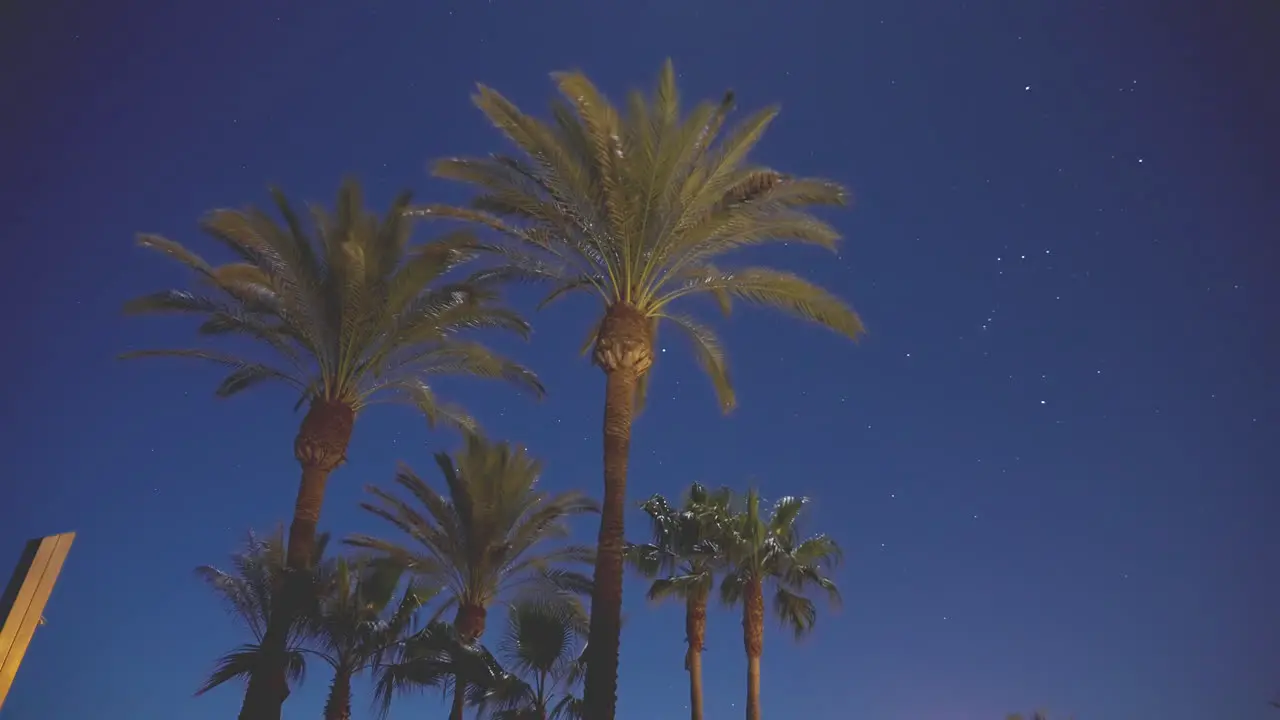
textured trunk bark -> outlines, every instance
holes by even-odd
[[[760,657],[750,657],[748,661],[748,691],[749,697],[746,712],[747,720],[761,720],[760,698]]]
[[[627,473],[631,427],[638,375],[628,368],[621,368],[607,374],[604,425],[604,489],[591,610],[588,658],[584,698],[589,720],[613,720],[615,715],[623,581],[622,557]]]
[[[686,601],[686,632],[689,646],[687,651],[686,666],[690,676],[690,698],[691,720],[703,720],[703,709],[702,654],[704,648],[707,598],[703,597],[693,597]]]
[[[747,697],[746,714],[747,720],[761,720],[760,695],[760,659],[763,651],[764,605],[762,586],[759,580],[748,581],[744,594],[743,618],[744,636],[744,644],[748,660]]]
[[[460,640],[465,644],[470,645],[483,635],[486,626],[487,614],[487,609],[481,606],[460,604],[456,613],[454,626]],[[450,716],[450,720],[463,720],[465,709],[467,683],[464,678],[455,675],[455,686]]]
[[[273,598],[270,621],[263,639],[263,663],[252,675],[239,716],[239,720],[280,720],[282,706],[290,693],[287,680],[287,648],[289,631],[296,619],[299,605],[305,596],[305,575],[314,560],[316,532],[328,477],[344,460],[351,437],[355,415],[351,407],[341,402],[318,399],[312,401],[294,442],[295,456],[303,470],[290,529],[287,553],[288,572]]]
[[[287,561],[291,569],[308,569],[314,560],[316,532],[324,498],[326,484],[330,473],[344,462],[352,434],[355,415],[354,410],[345,403],[317,399],[313,401],[296,437],[294,445],[295,456],[303,471],[290,531]]]
[[[324,711],[324,720],[350,720],[351,678],[351,673],[344,670],[335,672]]]
[[[606,373],[606,392],[603,425],[604,489],[594,577],[584,697],[587,720],[615,720],[623,580],[623,552],[627,473],[630,439],[638,382],[653,362],[651,320],[626,303],[615,303],[609,307],[602,319],[592,359]]]

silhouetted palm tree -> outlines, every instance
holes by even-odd
[[[835,541],[823,534],[802,539],[798,526],[799,515],[808,502],[806,498],[784,497],[777,501],[768,516],[761,514],[759,494],[753,490],[748,493],[743,511],[732,519],[726,545],[729,569],[721,584],[721,599],[729,606],[741,604],[743,608],[744,643],[748,660],[747,720],[760,720],[760,658],[762,654],[765,610],[764,588],[767,583],[773,587],[772,603],[775,614],[783,624],[790,626],[797,639],[811,631],[816,621],[817,613],[815,603],[801,593],[811,587],[824,591],[832,603],[840,603],[838,588],[824,573],[839,562],[842,554]]]
[[[342,186],[334,213],[312,206],[313,228],[307,229],[280,192],[272,194],[283,224],[261,209],[212,211],[202,222],[203,230],[235,255],[236,262],[215,266],[177,242],[152,235],[140,236],[139,244],[173,258],[194,272],[200,291],[167,290],[128,302],[125,311],[135,314],[180,313],[204,317],[200,335],[248,337],[272,355],[269,361],[204,349],[135,351],[125,356],[173,356],[209,361],[231,370],[215,392],[223,398],[266,382],[283,382],[299,393],[298,405],[309,405],[293,444],[302,473],[288,540],[288,568],[302,572],[311,558],[328,475],[345,460],[355,418],[364,407],[375,401],[400,400],[417,406],[431,423],[444,422],[474,430],[475,422],[459,407],[439,401],[427,380],[444,373],[506,379],[541,394],[542,388],[532,373],[479,344],[459,339],[463,330],[490,327],[527,335],[529,326],[513,312],[498,304],[490,283],[446,279],[446,274],[474,256],[474,242],[467,233],[454,233],[416,249],[408,248],[412,221],[405,216],[409,194],[399,196],[384,219],[365,210],[359,185],[351,181]],[[288,583],[274,598],[280,604],[263,639],[265,675],[254,674],[241,714],[242,720],[276,720],[289,691],[284,678],[285,629],[293,596]]]
[[[195,694],[201,695],[229,681],[236,679],[248,680],[263,661],[262,643],[270,622],[274,595],[286,566],[283,532],[278,531],[267,538],[260,538],[251,532],[244,547],[231,557],[231,571],[224,571],[211,566],[198,567],[195,574],[216,592],[232,614],[251,634],[252,640],[223,655],[212,673]],[[289,630],[286,643],[287,679],[297,685],[305,676],[305,658],[300,647],[309,628],[304,623],[305,618],[295,616],[295,621]],[[322,535],[317,545],[322,553],[327,538]]]
[[[412,631],[415,613],[435,594],[434,589],[410,584],[403,592],[399,592],[403,568],[393,563],[340,558],[329,563],[318,573],[320,598],[316,610],[309,619],[308,639],[303,643],[304,651],[316,655],[330,666],[334,674],[324,712],[325,720],[350,720],[351,681],[365,670],[376,667],[385,655]]]
[[[675,308],[693,295],[710,296],[728,313],[733,299],[780,309],[855,339],[864,331],[858,316],[836,297],[796,275],[763,266],[722,270],[716,263],[732,250],[786,240],[834,249],[839,233],[807,212],[811,206],[844,205],[846,191],[829,181],[793,177],[749,162],[748,155],[777,113],[777,107],[759,111],[719,138],[734,101],[730,92],[719,102],[703,102],[683,116],[671,62],[665,64],[653,98],[633,91],[624,110],[618,110],[578,71],[552,75],[563,99],[554,103],[549,124],[527,115],[496,91],[481,85],[473,101],[521,155],[439,161],[435,175],[471,184],[480,192],[468,208],[423,207],[419,215],[460,219],[488,227],[513,242],[504,248],[506,264],[491,276],[546,281],[552,288],[544,303],[574,291],[586,291],[599,298],[602,310],[585,343],[594,346],[593,360],[606,374],[604,421],[604,491],[590,635],[592,653],[585,693],[592,720],[614,718],[621,616],[626,483],[632,421],[643,400],[658,325],[668,323],[690,339],[695,357],[710,378],[726,412],[736,404],[726,359],[718,338],[707,326]]]
[[[347,543],[379,552],[408,568],[430,586],[440,586],[447,597],[437,615],[456,607],[454,626],[462,646],[473,646],[485,632],[487,608],[502,597],[514,597],[518,591],[589,592],[590,579],[566,567],[594,560],[594,548],[558,543],[569,537],[568,518],[597,510],[597,504],[578,491],[553,494],[536,488],[541,471],[540,463],[507,443],[489,441],[472,433],[455,458],[441,452],[435,456],[446,486],[447,495],[442,495],[404,467],[397,473],[396,483],[411,496],[407,500],[373,486],[368,489],[375,501],[361,505],[406,534],[406,541],[394,541],[361,535],[351,537]],[[457,682],[454,693],[453,720],[460,720],[465,704],[466,682]]]
[[[690,489],[683,505],[678,509],[671,506],[662,495],[654,495],[641,506],[650,519],[653,537],[650,543],[627,546],[627,557],[644,576],[654,579],[648,592],[649,600],[679,599],[684,601],[687,650],[684,669],[690,673],[690,704],[692,720],[703,720],[702,654],[705,643],[707,603],[714,586],[716,572],[724,567],[726,559],[723,537],[729,517],[730,491],[723,488],[713,493],[696,482]]]

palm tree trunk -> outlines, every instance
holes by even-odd
[[[294,452],[303,472],[290,530],[287,562],[291,569],[308,569],[314,560],[316,533],[328,478],[331,472],[344,462],[352,434],[355,417],[354,409],[344,402],[317,398],[312,403],[294,442]]]
[[[592,360],[606,373],[606,385],[603,430],[604,490],[594,575],[584,696],[586,715],[591,720],[615,720],[623,583],[623,556],[626,485],[631,431],[639,379],[653,363],[651,321],[628,303],[618,302],[610,306],[601,321]]]
[[[464,604],[459,604],[455,617],[454,627],[460,641],[466,645],[473,645],[483,634],[486,626],[487,610],[484,606]],[[463,720],[465,708],[467,681],[462,675],[455,675],[455,684],[453,702],[450,715],[450,720]]]
[[[464,680],[460,677],[455,677],[455,685],[451,711],[449,716],[450,720],[464,720],[466,685]]]
[[[604,490],[593,586],[584,702],[591,720],[613,720],[615,715],[623,585],[623,564],[622,559],[627,472],[631,429],[638,375],[628,367],[607,373],[604,421]]]
[[[707,601],[706,597],[694,597],[688,599],[686,605],[686,632],[689,646],[687,651],[686,666],[690,676],[690,698],[691,720],[703,720],[703,701],[702,656],[705,640],[706,609]]]
[[[752,580],[747,583],[744,594],[743,620],[744,634],[744,643],[748,660],[747,696],[746,715],[747,720],[761,720],[760,697],[760,660],[763,650],[764,606],[762,586],[759,580]]]
[[[318,398],[313,400],[295,439],[294,453],[303,470],[290,529],[286,563],[289,570],[273,598],[270,621],[262,642],[263,664],[252,674],[239,717],[240,720],[280,720],[282,706],[289,694],[287,678],[287,650],[289,631],[295,621],[305,590],[305,573],[314,561],[316,532],[328,477],[344,460],[351,436],[355,415],[354,410],[345,403]]]
[[[350,720],[351,713],[350,709],[351,689],[351,672],[344,670],[337,670],[333,679],[324,711],[324,720]]]

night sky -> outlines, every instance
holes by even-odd
[[[647,0],[221,2],[44,2],[3,12],[0,232],[5,248],[0,558],[5,573],[27,538],[74,529],[79,536],[4,712],[4,718],[232,718],[242,696],[233,686],[191,698],[218,655],[246,639],[190,571],[201,563],[223,564],[251,528],[267,530],[288,518],[297,484],[293,396],[282,388],[216,401],[217,369],[171,361],[116,361],[124,349],[190,344],[195,327],[180,319],[123,319],[124,299],[188,281],[177,265],[133,246],[135,232],[160,232],[220,258],[195,225],[207,209],[265,202],[272,182],[299,200],[331,202],[344,175],[359,176],[380,211],[404,187],[421,199],[460,202],[466,191],[428,178],[429,159],[506,150],[468,98],[478,80],[541,115],[553,91],[548,72],[581,67],[615,100],[633,86],[651,87],[664,57],[674,57],[684,98],[716,98],[732,86],[743,111],[779,102],[783,109],[755,157],[786,172],[829,177],[851,186],[856,205],[833,217],[847,239],[838,257],[802,247],[778,248],[758,255],[832,287],[862,313],[870,333],[859,346],[769,312],[741,308],[723,327],[739,386],[740,409],[724,419],[683,345],[662,346],[649,408],[635,427],[630,494],[678,493],[692,481],[813,497],[809,530],[831,532],[845,548],[843,610],[820,615],[818,634],[799,644],[770,624],[763,663],[765,715],[774,719],[979,720],[1039,707],[1085,720],[1263,720],[1280,685],[1280,546],[1274,485],[1280,462],[1280,345],[1265,307],[1276,308],[1280,104],[1274,85],[1276,17],[1240,3],[1062,2]],[[468,405],[494,436],[523,442],[546,462],[546,486],[599,492],[602,374],[576,355],[590,307],[569,303],[537,315],[531,344],[497,342],[539,371],[551,393],[541,404],[498,385],[452,381],[440,391]],[[356,507],[366,483],[388,483],[401,459],[436,481],[430,453],[457,446],[455,434],[428,431],[411,409],[376,407],[360,418],[347,464],[332,479],[322,525],[338,535],[381,528]],[[681,607],[647,608],[635,579],[629,580],[618,720],[687,718]],[[737,613],[713,612],[705,662],[708,719],[741,717],[746,673]],[[288,718],[318,718],[329,676],[320,664],[285,709]],[[444,717],[438,695],[401,702],[393,717]],[[356,718],[370,718],[363,685],[357,686]]]

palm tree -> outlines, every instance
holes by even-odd
[[[410,195],[399,196],[384,219],[365,210],[359,185],[348,181],[339,191],[336,212],[311,207],[314,228],[309,232],[280,192],[271,193],[284,225],[262,210],[216,210],[203,219],[202,230],[233,252],[238,261],[216,267],[177,242],[152,235],[140,235],[139,244],[175,259],[193,271],[201,284],[199,293],[171,289],[132,300],[124,309],[133,314],[184,313],[204,317],[199,333],[212,336],[236,335],[253,339],[272,356],[268,362],[206,349],[142,350],[126,356],[172,356],[204,360],[231,369],[215,393],[224,398],[271,380],[292,386],[308,406],[292,448],[303,471],[288,539],[288,568],[302,571],[311,557],[327,479],[345,459],[355,419],[372,402],[398,400],[416,405],[431,424],[444,423],[474,430],[475,422],[459,407],[438,400],[427,380],[445,373],[505,379],[541,394],[542,388],[532,373],[477,343],[459,338],[461,330],[490,327],[527,335],[528,326],[519,316],[497,303],[491,283],[448,280],[445,275],[475,256],[475,244],[469,235],[458,231],[413,250],[408,245],[412,222],[405,215]],[[247,720],[277,720],[288,689],[283,676],[284,633],[293,594],[288,587],[275,598],[281,604],[263,640],[266,676],[254,676],[240,717]]]
[[[270,622],[273,605],[273,596],[279,586],[279,578],[285,571],[285,550],[282,530],[267,538],[260,538],[251,532],[244,547],[231,557],[231,571],[223,571],[211,566],[201,566],[196,569],[196,575],[213,589],[231,612],[250,632],[252,640],[223,655],[212,673],[195,693],[201,695],[233,679],[248,680],[263,660],[262,644]],[[308,628],[298,617],[289,629],[286,643],[287,679],[296,684],[303,681],[305,674],[305,658],[300,648]],[[328,538],[321,536],[319,547],[326,544]]]
[[[496,720],[580,720],[584,718],[581,700],[572,694],[575,687],[583,679],[582,644],[587,632],[588,618],[579,604],[540,598],[525,598],[509,606],[507,627],[500,643],[498,656],[505,667],[499,665],[476,684],[483,690],[476,700],[482,716]]]
[[[655,494],[641,506],[651,521],[653,536],[651,543],[627,546],[627,557],[644,576],[654,579],[647,594],[650,600],[678,599],[684,601],[687,650],[684,669],[690,673],[690,703],[692,720],[703,720],[702,653],[705,645],[706,613],[709,596],[714,586],[715,573],[724,566],[726,560],[722,535],[728,516],[731,492],[723,488],[713,493],[696,482],[690,489],[682,508],[673,508],[663,496]]]
[[[806,498],[784,497],[777,501],[768,516],[761,515],[759,494],[753,490],[748,493],[743,511],[732,519],[726,543],[726,552],[730,567],[721,584],[721,599],[727,605],[743,604],[744,643],[748,660],[748,677],[747,720],[760,720],[760,660],[763,649],[764,614],[764,588],[767,583],[773,587],[773,609],[779,620],[792,629],[797,639],[812,631],[817,617],[816,604],[802,593],[811,586],[825,591],[831,603],[838,604],[841,597],[834,582],[824,574],[826,568],[838,565],[842,553],[834,540],[823,534],[801,539],[798,526],[799,515],[808,502]]]
[[[375,500],[361,506],[399,529],[413,541],[408,545],[363,535],[351,536],[347,543],[378,552],[408,568],[430,587],[441,587],[447,598],[435,615],[456,609],[454,624],[461,645],[473,646],[484,633],[488,607],[518,591],[589,592],[590,579],[564,566],[594,561],[594,548],[558,543],[569,536],[568,518],[598,510],[596,503],[577,491],[552,494],[536,488],[542,464],[505,442],[491,442],[475,434],[468,434],[464,448],[453,457],[443,452],[434,456],[448,489],[443,496],[407,468],[400,468],[395,481],[411,497],[411,501],[376,487],[367,488]],[[465,705],[466,681],[455,682],[452,719],[460,720]]]
[[[489,276],[549,282],[551,289],[543,304],[574,291],[592,291],[601,301],[601,315],[588,334],[586,346],[594,345],[593,359],[606,375],[604,421],[604,489],[590,633],[591,657],[585,691],[593,720],[614,718],[622,597],[624,517],[631,424],[643,401],[658,325],[668,323],[688,336],[696,359],[711,379],[722,408],[728,412],[736,403],[725,356],[716,334],[693,317],[677,310],[679,303],[696,295],[711,296],[727,314],[734,299],[784,310],[854,339],[863,333],[862,321],[841,300],[797,275],[762,266],[723,271],[715,264],[722,256],[744,246],[789,240],[835,249],[839,233],[806,211],[812,206],[844,205],[847,194],[840,186],[824,180],[797,178],[749,162],[747,157],[779,110],[771,107],[752,115],[716,143],[734,102],[730,92],[719,102],[702,102],[683,117],[672,64],[667,61],[652,99],[634,91],[620,112],[578,71],[552,75],[563,99],[553,102],[550,124],[526,115],[496,91],[480,85],[473,101],[521,155],[438,161],[435,175],[468,183],[480,192],[467,208],[429,206],[416,209],[419,216],[458,219],[487,227],[510,241],[499,249],[506,260]]]
[[[325,720],[350,720],[351,681],[363,671],[379,665],[382,658],[411,632],[415,614],[433,594],[428,588],[411,584],[396,598],[404,568],[388,562],[350,561],[340,557],[321,572],[321,597],[315,612],[309,620],[310,633],[304,651],[319,657],[330,666],[334,674],[324,712]]]

